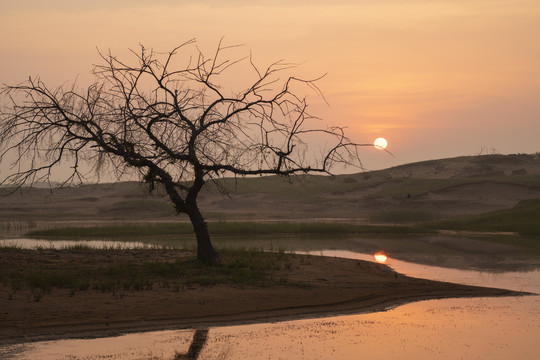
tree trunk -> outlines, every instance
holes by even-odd
[[[197,243],[197,259],[202,262],[209,263],[215,263],[218,259],[217,254],[211,242],[210,237],[208,230],[207,224],[199,210],[196,204],[189,207],[187,213],[190,218],[191,222],[193,226],[196,237]]]

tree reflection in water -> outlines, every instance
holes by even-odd
[[[196,360],[198,357],[207,340],[209,329],[205,329],[203,330],[196,330],[191,344],[189,348],[187,353],[184,354],[176,353],[174,360]]]

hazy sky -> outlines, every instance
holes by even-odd
[[[371,142],[377,137],[386,137],[394,157],[373,149],[362,149],[362,158],[366,169],[384,168],[409,162],[495,151],[502,153],[531,153],[540,151],[540,0],[332,0],[224,1],[122,0],[84,1],[0,0],[0,83],[15,84],[37,74],[50,85],[71,82],[78,76],[80,83],[88,80],[92,65],[99,61],[96,48],[122,55],[141,44],[163,52],[191,38],[197,38],[203,49],[213,50],[222,36],[228,44],[243,43],[246,55],[251,50],[257,63],[264,65],[282,59],[302,64],[297,73],[311,77],[328,74],[319,84],[329,103],[329,107],[313,96],[313,111],[331,123],[348,127],[349,135],[358,142]]]

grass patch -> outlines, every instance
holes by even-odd
[[[362,175],[339,175],[335,176],[309,175],[305,174],[288,178],[279,176],[269,176],[246,178],[227,178],[219,180],[220,184],[233,193],[251,196],[259,195],[274,199],[282,199],[288,202],[296,202],[311,203],[324,201],[325,194],[341,194],[350,192],[372,186],[376,182],[361,180]],[[204,191],[214,193],[218,192],[216,185],[209,182]]]
[[[434,229],[454,230],[515,232],[521,235],[540,235],[540,199],[523,200],[512,208],[482,214],[458,217],[448,220],[430,223],[425,225],[427,228]]]
[[[429,211],[419,211],[409,210],[395,209],[393,210],[382,210],[374,212],[370,214],[370,221],[377,223],[388,223],[395,224],[414,223],[437,220],[439,217],[437,214]]]
[[[533,235],[518,235],[514,236],[494,235],[488,235],[490,236],[474,237],[475,239],[498,244],[507,245],[521,249],[525,251],[529,257],[534,255],[536,256],[540,255],[540,237]]]
[[[478,180],[462,179],[458,178],[450,179],[434,179],[412,178],[407,178],[403,179],[396,179],[384,186],[379,192],[367,196],[373,198],[384,196],[389,196],[401,198],[406,198],[409,196],[413,196],[439,190],[450,187],[474,182],[478,182]]]
[[[440,179],[418,178],[410,178],[396,179],[391,181],[386,184],[382,185],[382,189],[376,193],[367,196],[374,198],[384,196],[390,196],[400,198],[406,198],[409,196],[414,196],[445,189],[469,184],[482,183],[486,181],[503,184],[518,185],[536,188],[540,185],[540,175],[536,174],[508,176],[503,175],[499,176],[484,176],[472,178],[454,178]]]
[[[212,234],[233,235],[248,235],[297,234],[330,234],[328,235],[341,234],[374,233],[396,233],[400,234],[407,233],[414,233],[419,230],[411,227],[401,226],[382,226],[360,225],[341,223],[301,223],[279,222],[271,223],[249,222],[218,222],[216,223],[209,223],[209,230]]]
[[[171,215],[175,213],[172,205],[170,202],[151,200],[128,200],[126,201],[118,202],[114,204],[109,207],[101,210],[105,213],[110,212],[118,213],[119,212],[123,213],[138,212],[151,212],[167,214]]]
[[[142,236],[192,234],[193,229],[190,223],[164,223],[162,224],[147,224],[143,225],[131,224],[126,224],[115,226],[83,227],[63,228],[43,230],[38,230],[27,232],[24,236],[35,237],[99,237]]]
[[[360,225],[341,223],[300,223],[278,222],[272,223],[250,222],[212,222],[208,224],[209,230],[212,235],[260,235],[283,234],[356,234],[360,233],[381,234],[403,234],[432,232],[431,230],[406,226],[382,226]],[[162,224],[149,224],[141,225],[133,224],[114,226],[79,228],[67,228],[31,231],[24,236],[35,237],[91,237],[152,236],[175,235],[193,235],[192,225],[188,223],[164,223]]]
[[[196,262],[194,252],[163,250],[140,251],[142,250],[123,251],[86,249],[74,250],[49,250],[37,253],[31,250],[16,249],[0,250],[0,285],[10,287],[12,292],[30,288],[36,302],[55,288],[68,289],[73,293],[90,289],[114,293],[131,290],[140,291],[149,290],[155,287],[169,288],[173,291],[180,291],[196,286],[209,286],[219,284],[229,284],[235,286],[255,286],[264,287],[278,285],[304,286],[284,281],[283,271],[288,271],[291,267],[293,255],[280,252],[274,253],[240,250],[220,250],[221,263],[211,266]],[[27,259],[34,259],[30,265]]]

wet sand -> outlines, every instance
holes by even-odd
[[[104,292],[97,290],[72,291],[65,289],[55,289],[45,294],[37,301],[29,289],[12,290],[6,283],[0,285],[0,344],[63,338],[108,336],[135,331],[190,328],[283,320],[341,314],[378,311],[412,301],[457,297],[514,296],[523,294],[507,290],[477,287],[411,278],[397,273],[384,265],[365,261],[297,255],[291,258],[291,267],[271,271],[274,278],[287,280],[287,284],[262,287],[223,285],[207,286],[195,286],[177,289],[155,285],[149,290]],[[137,250],[118,252],[115,258],[105,257],[98,252],[93,255],[91,249],[83,253],[71,251],[53,251],[17,252],[17,256],[2,255],[2,272],[18,264],[40,263],[53,266],[81,261],[83,255],[86,262],[102,263],[116,261],[121,257],[138,256],[158,261],[167,261],[179,255],[176,251]],[[293,285],[300,283],[304,286]]]

